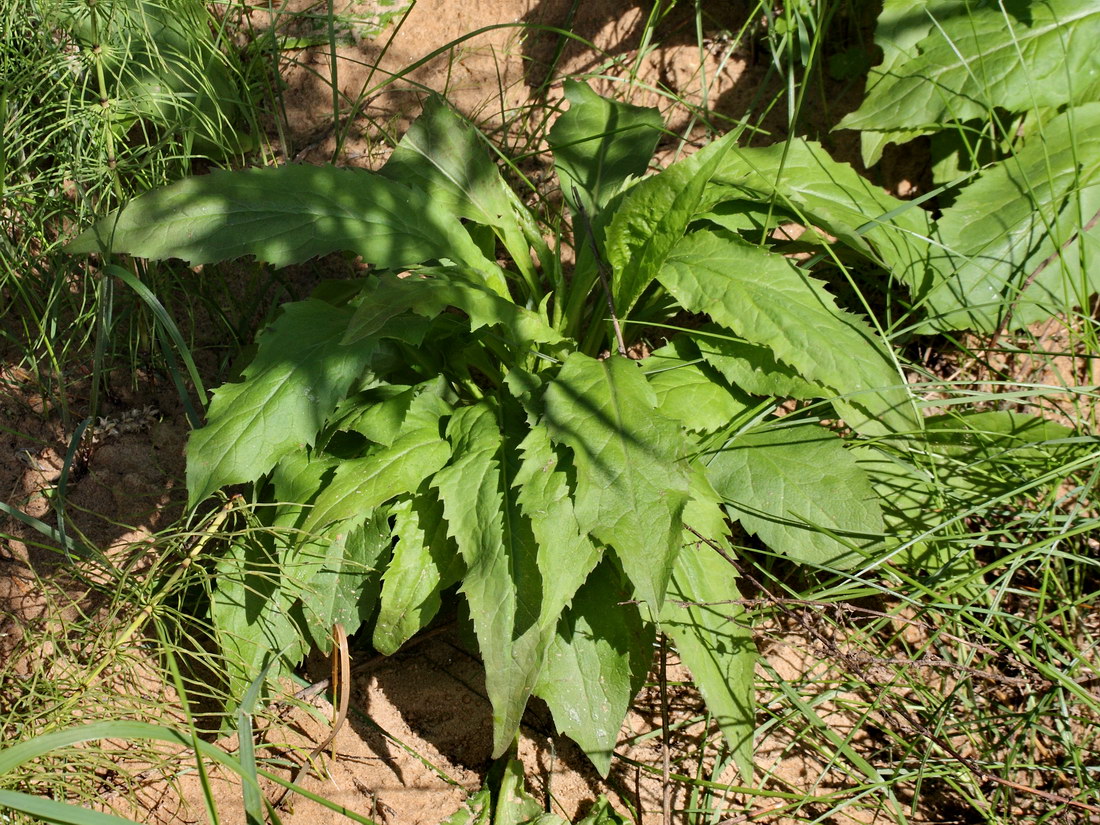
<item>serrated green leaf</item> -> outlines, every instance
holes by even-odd
[[[602,776],[607,777],[613,751],[630,705],[643,683],[652,660],[653,625],[643,620],[636,604],[627,603],[631,596],[619,580],[620,575],[613,565],[606,561],[595,569],[575,595],[571,609],[561,620],[548,654],[546,666],[534,693],[548,703],[558,730],[573,739],[585,752]]]
[[[363,458],[340,461],[331,482],[321,491],[302,526],[305,532],[317,532],[336,522],[369,512],[398,495],[415,491],[422,481],[444,466],[451,454],[449,445],[440,435],[438,418],[421,427],[407,430],[390,446],[376,449]]]
[[[693,337],[703,359],[718,371],[732,384],[753,395],[769,397],[792,398],[801,400],[824,397],[830,394],[822,385],[806,380],[793,368],[776,359],[775,354],[767,347],[736,340],[724,335],[707,333],[717,333],[716,328],[705,328]]]
[[[861,176],[849,164],[836,162],[819,143],[796,139],[761,148],[736,148],[725,154],[711,180],[707,198],[713,200],[732,197],[755,199],[787,208],[808,224],[824,229],[848,246],[884,266],[893,278],[900,280],[917,294],[926,287],[930,226],[927,214],[915,205],[894,198]]]
[[[733,134],[714,142],[696,154],[633,186],[618,205],[606,229],[607,256],[614,273],[612,283],[613,303],[620,316],[627,317],[634,304],[657,275],[668,255],[683,236],[692,220],[721,200],[721,195],[707,192],[707,184],[735,142]]]
[[[380,267],[400,268],[443,257],[462,261],[485,275],[496,289],[504,285],[498,270],[486,260],[456,217],[444,211],[428,194],[364,170],[291,164],[278,167],[214,173],[184,180],[139,196],[67,245],[68,252],[83,253],[109,250],[154,259],[181,258],[193,264],[216,262],[249,255],[281,267],[335,251],[354,251],[366,261]]]
[[[681,461],[682,439],[679,424],[657,413],[657,399],[636,362],[613,356],[602,362],[577,352],[568,357],[555,380],[547,387],[544,398],[546,424],[554,441],[571,449],[576,467],[575,509],[581,528],[613,549],[640,596],[656,610],[662,602],[679,543],[681,513],[687,497],[687,476]]]
[[[339,342],[352,315],[349,309],[311,300],[284,305],[282,314],[259,338],[257,356],[245,371],[242,383],[224,385],[215,392],[208,411],[206,425],[190,434],[187,450],[187,485],[192,506],[223,485],[254,481],[272,468],[282,456],[312,444],[327,417],[355,380],[362,377],[374,354],[372,346],[342,347]]]
[[[1093,45],[1100,37],[1100,10],[1092,0],[1048,0],[1042,3],[1009,0],[1000,4],[972,4],[962,7],[952,5],[916,47],[918,54],[890,68],[891,82],[874,84],[859,109],[841,120],[840,128],[887,130],[936,127],[949,120],[961,121],[985,117],[996,107],[1013,111],[1094,100],[1100,88],[1100,57]]]
[[[648,380],[656,395],[658,413],[678,421],[689,430],[705,432],[727,425],[751,406],[750,401],[740,390],[731,389],[717,372],[701,362],[699,350],[687,336],[680,335],[667,345],[654,351],[644,364]]]
[[[542,664],[538,598],[542,586],[535,562],[537,549],[529,524],[516,517],[515,509],[505,499],[510,487],[504,480],[499,453],[503,439],[494,411],[486,404],[460,408],[451,419],[447,434],[453,445],[455,459],[434,477],[433,485],[438,490],[448,525],[467,567],[461,589],[467,600],[486,670],[486,687],[493,709],[493,756],[498,758],[509,748]]]
[[[392,533],[396,540],[392,559],[387,566],[383,578],[379,612],[373,634],[373,645],[382,654],[391,655],[434,618],[441,604],[440,593],[461,578],[464,566],[456,545],[448,535],[441,502],[429,489],[422,487],[416,495],[399,501],[389,508],[395,520]]]
[[[770,548],[800,562],[844,568],[857,563],[863,556],[853,548],[871,548],[883,540],[883,520],[877,497],[867,478],[838,436],[815,424],[798,424],[791,426],[744,433],[708,461],[706,474],[713,487],[726,501],[730,517],[738,519],[747,531],[758,535]]]
[[[1023,327],[1070,307],[1084,304],[1092,293],[1100,290],[1100,268],[1095,263],[1100,252],[1100,226],[1082,235],[1083,228],[1100,210],[1100,103],[1090,103],[1058,115],[1012,157],[991,166],[965,188],[936,224],[944,251],[938,263],[941,279],[927,294],[928,330],[971,329],[988,332],[997,328],[1011,305],[1013,327]],[[1025,292],[1018,292],[1033,273],[1038,273]],[[1040,266],[1054,255],[1054,259],[1039,272]]]
[[[348,328],[343,343],[352,344],[376,335],[386,322],[407,310],[433,319],[449,307],[459,308],[469,316],[471,331],[486,326],[500,326],[518,343],[554,343],[562,340],[562,336],[550,327],[537,313],[524,308],[480,285],[464,279],[446,269],[422,269],[416,276],[402,277],[387,275],[378,277],[368,289]]]
[[[340,403],[328,422],[328,428],[359,433],[369,440],[389,447],[405,431],[429,426],[450,413],[450,406],[442,397],[447,391],[444,375],[439,376],[411,387],[383,384],[349,397]]]
[[[600,97],[583,82],[566,79],[563,92],[570,104],[569,109],[556,120],[547,135],[565,199],[576,209],[572,190],[575,185],[582,197],[583,206],[591,216],[596,214],[630,177],[639,177],[645,173],[663,128],[663,122],[656,109],[643,108]]]
[[[863,319],[839,309],[822,284],[784,258],[752,245],[700,230],[681,241],[668,258],[658,278],[687,310],[702,312],[752,342],[770,348],[779,359],[795,368],[801,375],[843,394],[848,408],[844,413],[849,425],[860,432],[876,434],[889,431],[915,431],[919,426],[907,389],[885,347]]]
[[[695,533],[684,531],[686,545],[677,558],[669,590],[669,597],[659,615],[660,626],[673,640],[683,663],[687,666],[728,743],[746,784],[751,784],[753,773],[753,739],[755,728],[755,667],[757,652],[745,608],[736,602],[742,598],[736,584],[735,569],[714,548],[699,540]],[[693,497],[685,509],[684,523],[715,544],[730,552],[727,536],[728,530],[717,493],[708,484],[701,471],[693,481]]]

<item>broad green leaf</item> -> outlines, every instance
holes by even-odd
[[[518,343],[553,343],[563,339],[537,313],[524,308],[480,285],[464,279],[451,271],[440,269],[426,269],[407,277],[388,275],[378,277],[368,289],[349,326],[343,343],[350,345],[375,335],[388,320],[408,310],[433,319],[449,307],[457,308],[468,314],[471,331],[486,326],[500,326]]]
[[[681,512],[687,497],[687,476],[681,461],[682,439],[680,425],[657,412],[657,398],[637,363],[615,356],[601,362],[578,352],[569,356],[544,395],[545,420],[553,441],[571,449],[576,467],[575,509],[581,528],[613,549],[640,596],[656,610],[660,607],[679,545]]]
[[[1074,108],[1054,118],[1013,156],[990,167],[961,191],[955,203],[945,210],[937,225],[945,252],[938,263],[942,278],[928,294],[929,330],[972,329],[989,332],[997,328],[1010,306],[1015,305],[1011,325],[1020,327],[1086,302],[1090,294],[1100,290],[1100,226],[1082,235],[1082,229],[1100,210],[1100,102]],[[1038,274],[1025,292],[1019,292],[1033,272]]]
[[[409,128],[379,174],[408,185],[414,182],[450,213],[495,230],[511,252],[518,268],[529,267],[528,245],[524,238],[524,224],[533,229],[533,223],[528,212],[504,181],[499,171],[487,154],[487,142],[469,122],[454,112],[442,98],[433,95],[427,102],[421,115]]]
[[[887,91],[898,79],[894,71],[916,53],[916,45],[930,33],[936,20],[944,19],[950,14],[962,10],[960,0],[926,0],[922,7],[918,7],[910,0],[884,0],[876,25],[874,42],[882,51],[882,61],[868,72],[866,95],[873,92],[884,97]],[[865,166],[869,168],[879,161],[885,147],[891,143],[904,143],[926,133],[925,129],[912,131],[865,131],[860,134],[862,159]],[[847,128],[843,122],[837,128]]]
[[[700,230],[687,237],[672,251],[658,278],[686,309],[708,314],[712,319],[753,343],[770,348],[779,360],[795,368],[802,376],[842,394],[847,405],[844,414],[849,426],[864,433],[903,432],[919,428],[907,389],[890,356],[873,330],[861,318],[839,309],[822,284],[784,258],[749,244]]]
[[[352,314],[350,310],[314,300],[285,304],[282,315],[259,337],[257,355],[245,371],[242,383],[224,385],[215,392],[208,410],[206,425],[190,434],[187,450],[187,484],[192,507],[221,486],[254,481],[271,469],[284,454],[312,445],[325,420],[355,380],[362,378],[374,354],[373,346],[344,347],[339,344]]]
[[[961,121],[987,117],[995,107],[1013,111],[1094,100],[1100,88],[1100,54],[1093,46],[1100,38],[1100,8],[1091,0],[1046,0],[1042,3],[1008,0],[1002,3],[952,6],[917,45],[918,54],[891,67],[891,82],[873,85],[859,109],[841,120],[840,128],[889,130],[936,127],[949,120]]]
[[[845,450],[841,438],[815,424],[800,424],[744,433],[710,459],[706,473],[713,487],[726,501],[730,516],[739,520],[746,530],[759,536],[770,548],[799,562],[836,567],[850,567],[863,557],[851,547],[863,549],[878,545],[883,539],[883,520],[876,493],[853,457]]]
[[[559,731],[569,736],[583,749],[602,776],[607,777],[613,751],[630,705],[643,683],[652,660],[653,625],[643,620],[637,605],[629,603],[630,593],[623,586],[615,566],[606,561],[596,568],[577,592],[571,608],[560,622],[535,694],[547,702]]]
[[[820,144],[798,139],[760,148],[737,148],[723,155],[720,166],[714,173],[707,198],[716,201],[725,189],[726,197],[757,199],[789,209],[806,223],[826,230],[849,247],[880,263],[893,276],[918,293],[925,285],[930,230],[927,214],[915,205],[894,198],[858,174],[850,165],[833,160]]]
[[[415,491],[423,481],[442,467],[451,456],[450,447],[440,434],[438,419],[434,419],[419,427],[407,430],[392,445],[374,450],[364,457],[340,462],[331,481],[321,492],[302,526],[305,532],[316,532],[333,523],[367,513],[398,495]]]
[[[433,95],[425,104],[422,113],[408,129],[380,171],[381,176],[408,186],[414,182],[436,202],[445,204],[448,212],[483,225],[501,229],[518,229],[514,212],[515,198],[486,152],[488,143],[466,119],[456,114],[443,98]]]
[[[776,359],[775,354],[767,347],[736,340],[726,335],[721,335],[715,327],[703,329],[693,338],[704,361],[717,370],[732,384],[753,395],[784,398],[807,399],[826,397],[829,393],[822,385],[806,380],[793,368]]]
[[[326,654],[332,648],[332,626],[338,622],[349,635],[355,633],[363,621],[373,612],[378,600],[381,572],[390,548],[389,508],[377,508],[365,522],[338,535],[330,544],[331,551],[310,580],[303,594],[301,606],[314,645]]]
[[[242,697],[255,677],[270,662],[270,657],[282,652],[271,674],[273,680],[285,675],[303,658],[308,649],[301,630],[291,619],[291,609],[300,594],[297,588],[285,585],[280,576],[279,541],[275,541],[275,552],[260,542],[242,540],[231,542],[225,557],[218,562],[216,584],[211,603],[211,618],[228,677],[228,697]]]
[[[643,108],[600,97],[581,81],[565,80],[564,93],[571,106],[554,123],[547,135],[564,196],[575,210],[573,187],[577,187],[588,215],[595,215],[630,177],[639,177],[645,173],[663,128],[663,122],[656,109]]]
[[[679,335],[668,344],[654,351],[644,364],[648,380],[656,395],[658,413],[678,421],[689,430],[705,432],[727,425],[750,406],[750,401],[741,391],[731,389],[715,370],[703,363],[698,348],[686,335]]]
[[[278,167],[215,173],[183,180],[140,196],[71,242],[66,250],[73,253],[110,251],[157,259],[180,258],[194,265],[250,256],[280,267],[336,251],[351,251],[378,267],[401,268],[444,257],[468,264],[482,274],[498,293],[505,286],[498,268],[486,260],[456,217],[446,212],[427,193],[364,170],[291,164]]]
[[[733,145],[736,137],[732,134],[713,143],[694,155],[669,167],[657,175],[642,180],[626,193],[606,228],[606,250],[614,274],[612,286],[614,304],[620,317],[627,317],[634,304],[657,275],[670,252],[682,238],[692,220],[721,199],[719,194],[707,197],[707,184]]]
[[[456,458],[436,475],[432,484],[438,490],[449,529],[467,566],[461,589],[467,600],[486,670],[486,689],[493,708],[493,757],[500,757],[510,746],[545,656],[546,636],[538,624],[543,583],[535,560],[538,548],[528,522],[519,517],[513,502],[505,499],[512,494],[500,455],[504,435],[497,423],[495,411],[486,403],[460,408],[452,417],[447,432]]]
[[[379,612],[373,634],[373,645],[382,654],[391,655],[434,618],[441,604],[440,592],[460,579],[464,566],[457,548],[448,535],[442,504],[430,490],[422,486],[414,496],[405,498],[392,505],[390,510],[395,520],[392,532],[396,540],[392,559],[387,566],[383,578]]]
[[[755,729],[755,687],[754,670],[757,654],[745,608],[736,602],[741,599],[733,566],[714,549],[689,531],[684,531],[685,546],[678,555],[669,590],[669,597],[659,615],[660,626],[673,640],[683,662],[689,669],[706,702],[708,709],[723,732],[746,784],[751,784],[753,773],[753,737]],[[693,497],[685,509],[684,522],[699,534],[730,553],[726,535],[728,531],[718,496],[699,472],[693,483]]]

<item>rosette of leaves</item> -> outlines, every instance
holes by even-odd
[[[1021,327],[1087,304],[1100,287],[1100,268],[1096,262],[1100,230],[1100,54],[1094,46],[1100,36],[1100,6],[1090,0],[1018,0],[992,4],[945,0],[885,0],[874,38],[884,58],[870,73],[864,102],[837,127],[860,130],[864,164],[877,163],[885,146],[929,135],[935,183],[944,185],[946,207],[930,229],[927,264],[895,273],[909,289],[919,331],[974,329],[983,333]]]
[[[601,99],[583,84],[569,83],[569,108],[548,133],[571,222],[547,232],[505,183],[478,132],[438,100],[432,101],[379,172],[293,165],[192,178],[139,198],[70,244],[73,252],[100,250],[202,263],[249,255],[278,266],[341,249],[374,266],[363,279],[324,284],[310,300],[288,304],[261,337],[240,381],[220,387],[188,445],[187,483],[192,506],[224,486],[251,483],[269,538],[235,543],[220,564],[211,613],[235,689],[242,689],[275,653],[281,669],[295,666],[312,643],[326,650],[333,621],[354,632],[364,621],[377,650],[391,654],[432,620],[451,587],[466,601],[485,666],[497,757],[509,751],[530,695],[546,700],[560,729],[577,741],[605,774],[623,718],[650,665],[655,630],[672,637],[747,777],[752,773],[754,643],[737,587],[733,525],[794,562],[839,569],[866,560],[914,531],[924,502],[891,502],[918,471],[897,444],[923,426],[887,342],[865,317],[840,307],[822,282],[774,242],[774,227],[795,217],[837,239],[808,264],[831,266],[837,248],[888,269],[912,266],[928,223],[807,141],[749,150],[729,136],[653,175],[646,169],[662,127],[655,112]],[[619,353],[641,340],[659,344],[649,357],[635,361]],[[575,264],[567,271],[558,245],[571,225]],[[825,416],[844,419],[845,428],[822,426]]]

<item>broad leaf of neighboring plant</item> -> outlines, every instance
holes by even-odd
[[[282,314],[259,338],[257,355],[245,371],[242,383],[226,384],[216,390],[207,413],[207,425],[191,433],[187,449],[187,482],[191,506],[224,485],[255,481],[288,453],[312,444],[324,422],[354,381],[362,378],[375,352],[373,346],[343,347],[340,342],[352,316],[351,309],[311,300],[284,305]]]
[[[558,625],[557,634],[549,649],[546,664],[534,693],[547,702],[559,731],[567,735],[581,747],[603,777],[607,777],[613,751],[630,705],[643,683],[652,661],[653,625],[643,620],[637,605],[628,603],[632,594],[618,581],[621,574],[609,560],[604,560],[577,592],[570,609]]]
[[[751,784],[754,772],[753,739],[755,728],[755,668],[757,653],[745,608],[736,602],[742,598],[737,588],[735,569],[715,548],[720,548],[732,556],[721,500],[699,467],[692,474],[692,498],[684,510],[684,523],[692,529],[683,531],[685,546],[678,555],[669,590],[669,597],[661,611],[659,619],[662,630],[671,636],[683,663],[689,668],[711,714],[722,730],[746,785]],[[700,541],[701,535],[713,545]]]
[[[886,94],[889,88],[897,82],[895,71],[915,54],[917,44],[931,32],[936,21],[946,19],[950,14],[965,13],[965,7],[960,0],[928,0],[922,5],[915,4],[910,0],[885,0],[876,25],[874,42],[882,50],[883,60],[868,72],[867,93]],[[864,131],[860,133],[862,162],[869,168],[879,161],[886,146],[892,143],[905,143],[930,131],[919,129],[903,131]],[[847,128],[843,123],[835,128]]]
[[[709,184],[713,188],[732,190],[740,198],[754,199],[788,208],[810,225],[824,229],[851,248],[883,266],[892,278],[898,279],[917,294],[925,287],[930,226],[926,213],[915,205],[894,198],[861,176],[850,165],[834,161],[818,143],[802,140],[792,140],[785,143],[759,148],[737,148],[724,155]],[[711,201],[730,199],[732,192],[708,192]]]
[[[938,18],[928,36],[921,40],[910,60],[892,65],[889,82],[877,82],[858,109],[844,118],[837,127],[885,131],[942,127],[943,122],[986,118],[995,107],[1012,111],[1093,101],[1100,92],[1100,52],[1094,46],[1100,39],[1100,7],[1092,0],[1048,0],[1040,3],[1018,0],[996,4],[959,4],[929,11]]]
[[[629,177],[639,177],[645,173],[663,128],[663,122],[656,109],[643,108],[602,98],[582,82],[566,80],[564,90],[571,107],[554,122],[547,136],[564,197],[576,211],[573,186],[579,191],[585,208],[590,216],[596,215]]]
[[[867,434],[917,431],[919,424],[908,390],[880,338],[862,319],[839,309],[821,283],[793,265],[788,259],[753,245],[707,231],[696,231],[680,242],[668,257],[658,279],[689,311],[706,313],[718,323],[754,343],[771,348],[777,358],[795,368],[804,377],[828,387],[845,397],[834,402],[852,428]]]
[[[808,423],[758,430],[740,435],[707,461],[707,476],[716,491],[725,499],[730,516],[740,521],[747,531],[757,535],[774,550],[800,562],[837,568],[851,566],[863,558],[858,550],[874,548],[883,541],[883,518],[874,489],[839,437],[816,424]]]
[[[1100,290],[1100,224],[1084,230],[1100,211],[1100,102],[1071,108],[1050,121],[1012,156],[989,167],[975,181],[963,188],[954,204],[946,209],[936,225],[943,248],[936,263],[941,278],[927,295],[925,331],[972,329],[989,333],[997,329],[1012,306],[1012,326],[1017,329],[1088,301],[1088,296]],[[1032,283],[1021,293],[1032,273],[1037,273]]]
[[[452,259],[475,269],[493,290],[505,296],[508,290],[498,267],[486,259],[456,216],[434,201],[429,193],[364,170],[294,165],[219,173],[186,179],[138,197],[72,241],[66,249],[74,253],[110,251],[157,259],[177,257],[194,264],[217,262],[250,255],[280,267],[336,251],[352,251],[362,256],[365,262],[382,267],[402,268],[434,259]]]
[[[576,468],[576,513],[581,529],[612,548],[637,591],[637,595],[659,611],[680,543],[680,519],[687,496],[687,475],[680,460],[683,448],[682,430],[677,423],[657,413],[657,398],[637,363],[615,355],[601,362],[579,352],[569,356],[544,395],[545,419],[552,439],[572,451]]]
[[[417,186],[453,214],[496,230],[521,267],[526,261],[520,253],[526,249],[520,222],[530,223],[530,215],[503,180],[498,169],[487,154],[487,142],[466,120],[455,113],[441,97],[433,96],[426,104],[422,113],[409,128],[379,174],[406,185],[416,182]]]

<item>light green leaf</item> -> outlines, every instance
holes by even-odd
[[[875,83],[857,111],[848,115],[840,124],[841,128],[888,130],[935,127],[949,120],[961,121],[987,117],[995,107],[1013,111],[1094,100],[1100,88],[1100,54],[1093,46],[1100,38],[1100,10],[1092,0],[1048,0],[1042,3],[1022,2],[952,5],[917,46],[919,54],[890,68],[891,83]]]
[[[683,663],[689,668],[710,712],[723,732],[746,784],[750,784],[753,776],[753,737],[755,729],[755,687],[754,670],[757,654],[745,608],[735,602],[743,598],[737,588],[735,570],[729,562],[690,531],[684,531],[686,545],[677,558],[667,600],[659,616],[660,626],[673,640]],[[684,522],[699,534],[730,552],[726,536],[728,531],[718,496],[699,472],[693,483],[693,497],[685,509]]]
[[[206,425],[191,434],[187,449],[187,484],[192,507],[221,486],[253,481],[270,470],[282,456],[313,444],[325,420],[354,381],[362,377],[374,354],[373,346],[343,347],[339,343],[351,317],[351,310],[312,300],[284,305],[282,314],[259,338],[257,356],[245,371],[242,383],[224,385],[215,392],[208,411]]]
[[[342,402],[327,422],[330,429],[356,432],[373,442],[390,446],[407,430],[430,426],[450,413],[452,407],[441,397],[448,392],[444,375],[436,377],[411,387],[383,384],[349,397]]]
[[[710,459],[706,473],[713,487],[727,502],[727,511],[751,533],[758,535],[770,548],[800,562],[844,568],[858,562],[863,557],[856,550],[875,546],[883,540],[883,520],[877,497],[867,478],[838,436],[815,424],[796,425],[744,433]]]
[[[898,79],[895,70],[916,54],[916,45],[931,32],[935,22],[964,10],[959,0],[928,0],[918,9],[911,0],[884,0],[876,25],[874,42],[882,50],[883,60],[868,72],[867,94],[885,95],[887,91]],[[866,131],[860,134],[862,159],[865,166],[869,168],[880,160],[884,148],[891,143],[904,143],[926,133],[925,129],[907,132],[901,131],[874,132]],[[847,128],[843,121],[837,128]]]
[[[847,423],[857,431],[874,434],[890,431],[908,432],[917,429],[917,420],[908,391],[885,347],[871,328],[859,317],[839,309],[820,281],[812,278],[785,258],[752,245],[699,230],[683,240],[670,255],[659,277],[662,283],[688,310],[704,313],[749,341],[771,348],[777,358],[795,368],[804,377],[845,395]]]
[[[140,196],[71,242],[66,250],[73,253],[110,251],[157,259],[181,258],[193,264],[217,262],[249,255],[281,267],[335,251],[351,251],[378,267],[401,268],[435,259],[447,258],[464,262],[486,276],[495,289],[504,283],[497,267],[486,260],[456,217],[444,211],[428,194],[364,170],[291,164],[279,167],[215,173],[183,180]]]
[[[554,330],[536,313],[501,297],[485,287],[465,279],[449,269],[421,269],[416,276],[400,277],[389,275],[380,276],[370,283],[342,342],[349,345],[375,335],[391,319],[408,310],[428,318],[434,318],[449,307],[458,308],[468,315],[472,332],[484,326],[499,326],[518,343],[554,343],[562,340],[562,336]]]
[[[569,109],[558,118],[548,132],[547,139],[551,147],[563,194],[572,207],[576,210],[572,189],[575,185],[582,197],[583,205],[590,215],[595,215],[630,177],[639,177],[645,173],[663,128],[662,120],[656,109],[643,108],[600,97],[583,82],[566,80],[564,86],[565,97],[570,103]]]
[[[715,370],[703,363],[699,351],[694,342],[684,335],[679,335],[668,344],[654,351],[644,364],[648,380],[656,395],[658,413],[678,421],[689,430],[707,432],[726,425],[750,407],[750,400],[741,391],[731,389]]]
[[[945,252],[938,262],[941,279],[927,295],[928,330],[971,329],[988,332],[996,329],[1010,306],[1015,304],[1012,326],[1021,327],[1087,302],[1089,295],[1100,290],[1100,268],[1096,264],[1100,250],[1100,227],[1095,226],[1082,236],[1082,229],[1100,210],[1100,103],[1090,103],[1058,115],[1013,156],[990,167],[961,191],[955,203],[945,210],[937,225]],[[1019,291],[1035,271],[1035,280],[1022,295]],[[1052,255],[1055,259],[1038,271]]]
[[[513,480],[516,501],[527,518],[538,545],[538,566],[544,589],[539,622],[549,631],[553,631],[559,616],[600,559],[602,551],[580,527],[567,475],[567,467],[561,467],[562,456],[553,448],[547,428],[534,425],[519,446],[523,458]]]
[[[515,197],[507,187],[498,170],[487,154],[488,143],[467,120],[455,113],[443,98],[433,95],[428,99],[420,116],[408,129],[379,173],[385,177],[408,186],[414,182],[435,201],[445,205],[448,212],[481,224],[503,230],[516,228],[516,218],[513,212]]]
[[[660,607],[679,545],[680,517],[687,495],[687,476],[681,462],[682,437],[679,425],[656,411],[657,399],[636,362],[614,356],[602,362],[577,352],[567,358],[556,379],[547,387],[544,398],[546,423],[553,441],[572,450],[576,472],[575,508],[580,528],[613,548],[639,595],[655,609]]]
[[[316,532],[336,522],[367,513],[398,495],[415,491],[422,481],[440,469],[451,456],[449,445],[440,435],[438,418],[423,426],[408,430],[391,445],[377,449],[362,458],[342,461],[337,468],[333,479],[321,492],[302,526],[305,532]]]
[[[440,593],[459,579],[465,567],[456,546],[447,534],[442,505],[431,490],[423,486],[414,496],[399,501],[389,508],[395,520],[392,534],[397,539],[392,558],[383,577],[380,607],[373,635],[373,645],[382,654],[391,655],[434,618],[441,604]]]
[[[629,707],[643,683],[652,660],[653,625],[643,620],[636,605],[627,603],[631,594],[623,587],[616,567],[606,561],[595,569],[577,592],[570,610],[560,622],[535,694],[547,702],[559,731],[573,739],[585,752],[603,777],[607,777],[613,751]]]

